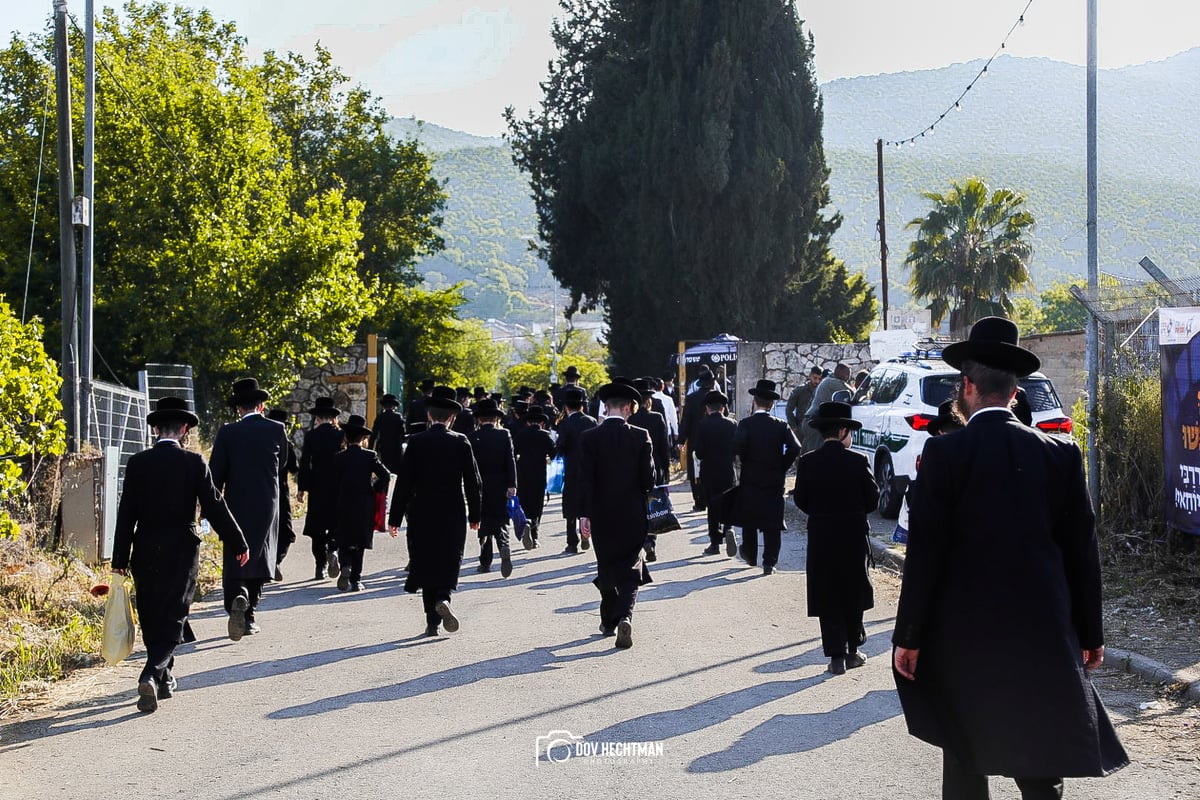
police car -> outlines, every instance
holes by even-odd
[[[897,519],[908,483],[915,478],[920,454],[929,436],[926,428],[937,416],[938,405],[953,396],[960,373],[942,361],[940,349],[912,351],[874,367],[865,385],[859,387],[851,401],[853,417],[862,422],[862,428],[853,433],[852,448],[870,458],[880,491],[878,510],[885,519]],[[1036,372],[1019,380],[1031,407],[1034,426],[1049,434],[1070,437],[1073,421],[1064,413],[1051,381],[1042,373]]]

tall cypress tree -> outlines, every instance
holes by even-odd
[[[861,275],[852,275],[831,255],[828,241],[842,220],[825,210],[829,199],[821,132],[823,111],[812,68],[813,46],[788,0],[637,2],[633,0],[561,0],[565,16],[553,32],[560,55],[551,68],[540,113],[521,121],[507,114],[517,165],[530,172],[548,264],[573,295],[569,311],[603,306],[610,328],[609,345],[615,368],[630,375],[659,370],[679,338],[705,338],[726,331],[749,339],[810,341],[863,335],[875,317],[874,295]]]

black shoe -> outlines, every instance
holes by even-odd
[[[231,604],[232,608],[227,625],[227,631],[229,638],[233,641],[238,641],[245,635],[247,628],[246,612],[248,608],[248,600],[246,596],[240,594],[233,599]]]
[[[138,687],[138,698],[136,706],[138,710],[144,713],[151,713],[157,710],[158,704],[158,687],[156,681],[152,678],[147,678],[139,682]]]
[[[477,573],[489,573],[491,569],[489,565],[480,563],[477,568]]]
[[[335,551],[330,551],[327,563],[327,570],[329,578],[337,578],[340,573],[340,565],[338,555]]]
[[[562,551],[564,555],[565,554],[574,555],[580,553],[576,546],[569,545]]]
[[[339,591],[347,591],[350,587],[350,580],[348,575],[343,571],[339,576],[337,582],[337,587]]]
[[[247,635],[251,635],[261,633],[261,627],[255,622],[251,620],[247,622],[247,625],[245,633]]]
[[[739,554],[746,563],[752,567],[757,566],[757,556],[751,557],[746,549],[744,547],[739,550]]]
[[[510,553],[506,551],[501,553],[501,574],[503,578],[508,578],[512,573],[513,567]]]
[[[775,566],[765,565],[763,567],[763,575],[767,576],[771,575],[775,573]]]
[[[525,550],[533,550],[536,544],[532,536],[532,530],[530,526],[526,526],[525,530],[522,537],[522,544]]]
[[[169,672],[167,672],[165,680],[158,683],[157,692],[157,698],[161,700],[165,699],[169,699],[173,697],[177,688],[177,679]]]
[[[645,548],[645,560],[648,562],[655,562],[657,559],[656,551],[655,548]]]
[[[363,587],[360,581],[351,581],[349,589],[350,591],[355,592],[361,591]]]
[[[828,669],[829,672],[836,675],[843,675],[846,671],[846,659],[843,657],[832,657]]]
[[[703,551],[703,555],[720,555],[720,549],[718,545],[714,544],[710,544],[710,546]]]
[[[865,655],[857,651],[855,651],[846,657],[845,662],[845,666],[850,669],[863,667],[867,659]]]
[[[616,630],[616,639],[615,646],[622,649],[627,649],[633,646],[631,621],[627,618],[621,620],[618,624]]]
[[[738,552],[738,547],[735,534],[732,529],[727,529],[725,532],[725,539],[726,555],[729,557],[734,557]]]
[[[580,548],[585,551],[589,550],[591,546],[590,541],[590,536],[581,536],[580,544]]]
[[[278,564],[275,569],[274,576],[274,582],[283,582],[283,575],[281,569]]]
[[[605,626],[602,622],[599,629],[602,636],[606,638],[611,637],[616,635],[615,629],[610,627]]]
[[[318,581],[326,579],[326,574],[324,566],[317,566],[315,572],[314,580]]]
[[[435,637],[439,635],[439,626],[436,624],[428,624],[425,630],[424,635],[428,637]]]
[[[458,631],[460,626],[459,620],[455,617],[451,610],[448,602],[444,601],[439,601],[435,607],[435,611],[439,616],[446,631],[450,633]]]

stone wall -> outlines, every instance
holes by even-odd
[[[1021,345],[1038,355],[1042,362],[1041,371],[1051,379],[1065,411],[1069,416],[1076,401],[1085,397],[1086,389],[1086,337],[1083,331],[1074,331],[1021,337]]]
[[[860,369],[869,369],[876,364],[870,357],[870,349],[867,343],[839,344],[740,342],[738,346],[737,379],[737,397],[743,399],[759,379],[766,378],[776,382],[779,392],[785,399],[795,387],[806,381],[810,369],[814,366],[831,369],[839,362],[847,364],[853,374]]]
[[[289,425],[295,444],[299,446],[302,436],[301,431],[310,428],[312,420],[308,413],[318,397],[327,396],[333,397],[335,405],[343,411],[342,422],[349,413],[367,416],[367,386],[365,379],[347,382],[331,379],[346,376],[367,374],[367,345],[356,344],[349,347],[335,349],[327,361],[319,365],[309,365],[302,370],[294,388],[279,405],[292,415]]]

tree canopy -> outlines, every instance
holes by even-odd
[[[561,0],[564,15],[551,30],[558,52],[545,84],[541,109],[520,120],[511,108],[507,114],[515,162],[530,175],[545,259],[572,296],[568,311],[602,307],[606,313],[613,366],[628,375],[657,372],[680,337],[703,338],[728,330],[746,338],[827,341],[839,331],[860,337],[876,318],[874,295],[860,275],[853,276],[830,252],[829,241],[841,218],[828,211],[827,171],[822,149],[822,107],[813,72],[813,44],[788,0],[745,0],[734,5],[688,0],[670,3],[641,3],[630,0]]]

